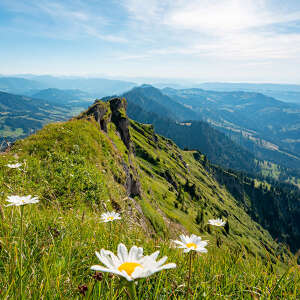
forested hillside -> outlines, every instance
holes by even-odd
[[[300,133],[300,106],[292,103],[285,103],[259,93],[239,91],[231,92],[212,91],[199,89],[198,88],[178,90],[165,88],[161,91],[175,101],[187,106],[192,110],[201,115],[202,119],[207,121],[212,125],[230,136],[236,142],[250,151],[257,157],[264,160],[269,160],[287,167],[294,168],[292,167],[300,168],[300,159],[299,155],[300,149],[299,137]]]
[[[52,122],[64,120],[71,117],[76,112],[76,108],[67,108],[59,105],[55,105],[48,101],[44,100],[31,98],[26,96],[21,96],[0,92],[0,132],[1,142],[3,138],[12,141],[18,138],[22,138],[40,129],[46,124]]]

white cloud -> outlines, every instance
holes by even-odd
[[[196,31],[209,31],[210,33],[219,34],[227,31],[240,30],[255,26],[261,25],[263,23],[268,22],[269,16],[260,10],[263,4],[256,5],[250,0],[242,0],[244,1],[232,0],[219,1],[211,0],[204,0],[202,1],[194,1],[177,8],[166,15],[165,23],[176,28],[183,28]]]
[[[107,33],[106,29],[110,24],[110,20],[103,15],[99,9],[93,10],[93,8],[87,1],[77,0],[67,0],[63,1],[51,0],[43,0],[35,1],[31,0],[27,1],[21,0],[16,1],[10,0],[1,0],[3,5],[8,9],[16,14],[14,21],[19,30],[24,26],[25,31],[27,26],[34,29],[31,34],[45,36],[52,38],[67,39],[74,39],[88,36],[109,42],[124,43],[128,40],[117,33],[115,34]],[[40,22],[43,17],[46,22]],[[27,14],[27,18],[23,16]]]
[[[122,3],[123,5],[127,10],[129,14],[133,19],[147,23],[153,23],[154,21],[158,21],[160,15],[164,13],[164,8],[165,6],[164,1],[152,0],[124,0]],[[166,4],[169,1],[165,1]]]
[[[234,32],[253,29],[270,25],[278,24],[300,20],[300,11],[284,13],[281,11],[275,11],[271,9],[266,0],[225,0],[221,1],[217,0],[198,0],[194,1],[188,1],[167,13],[165,17],[165,24],[172,26],[178,29],[187,29],[195,31],[200,31],[209,32],[210,34],[219,35],[229,32]]]
[[[144,56],[171,55],[180,55],[207,56],[233,60],[271,60],[300,58],[300,34],[291,32],[284,33],[279,30],[291,22],[300,21],[300,11],[279,10],[278,7],[270,6],[271,0],[196,0],[192,1],[184,0],[163,1],[153,0],[146,1],[132,0],[126,0],[125,4],[133,20],[137,20],[139,23],[143,22],[148,24],[145,35],[149,34],[149,26],[151,29],[150,36],[160,38],[145,51]],[[138,55],[132,54],[133,59]]]

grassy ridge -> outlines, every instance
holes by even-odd
[[[186,290],[187,260],[181,251],[171,247],[170,239],[175,238],[182,232],[187,231],[199,234],[209,241],[208,254],[196,257],[193,267],[192,290],[195,299],[241,298],[249,299],[261,296],[265,298],[296,299],[299,286],[299,270],[294,259],[284,255],[277,257],[280,253],[270,253],[265,248],[279,250],[278,246],[266,232],[239,208],[230,194],[214,180],[194,158],[193,152],[180,151],[170,140],[155,136],[151,127],[133,123],[131,129],[132,140],[136,146],[136,159],[130,152],[128,155],[138,170],[142,188],[142,196],[133,200],[127,197],[124,186],[125,176],[121,163],[126,155],[126,150],[116,132],[114,126],[110,126],[108,134],[103,133],[94,121],[74,120],[69,122],[49,125],[35,135],[16,143],[12,151],[0,157],[1,224],[0,229],[0,294],[2,299],[19,299],[20,276],[19,271],[20,248],[19,243],[20,232],[19,228],[20,214],[18,208],[4,207],[5,200],[8,195],[36,195],[41,200],[39,204],[25,207],[25,227],[24,231],[25,245],[23,253],[24,263],[23,271],[24,299],[82,299],[78,286],[87,285],[86,299],[108,299],[111,292],[115,299],[127,299],[127,294],[119,278],[105,275],[101,282],[95,281],[90,266],[99,263],[93,251],[103,248],[116,252],[117,245],[120,241],[129,247],[136,245],[144,247],[144,253],[149,254],[159,249],[162,255],[168,255],[168,262],[177,262],[177,269],[162,272],[139,281],[137,288],[140,299],[184,299]],[[208,218],[220,215],[228,217],[231,231],[219,230],[219,235],[223,242],[221,248],[216,247],[216,231],[211,231],[206,225]],[[100,223],[100,213],[117,208],[122,214],[122,221],[113,223],[111,232],[109,225]],[[6,164],[15,161],[23,162],[22,170],[6,168]],[[197,211],[204,211],[204,221],[198,225],[195,221]],[[195,183],[196,191],[192,188]]]

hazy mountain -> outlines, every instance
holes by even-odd
[[[244,83],[229,83],[207,82],[209,83],[204,83],[193,86],[207,90],[224,91],[249,91],[262,93],[268,96],[287,102],[292,102],[300,104],[300,85],[286,84],[266,84]]]
[[[16,95],[3,92],[0,92],[0,138],[8,138],[9,140],[13,140],[17,138],[21,138],[41,128],[47,123],[65,120],[78,112],[79,110],[67,108],[62,106],[54,105],[48,101],[29,97]]]
[[[0,77],[0,91],[17,94],[29,94],[38,90],[42,89],[46,87],[43,83],[33,80],[26,79],[22,78],[12,77]]]
[[[50,103],[55,104],[62,105],[83,106],[87,106],[92,103],[92,98],[90,94],[77,89],[75,90],[62,90],[54,88],[50,88],[48,89],[42,90],[32,95],[32,97],[40,99],[48,100]]]
[[[128,100],[129,103],[133,103],[142,107],[145,111],[152,112],[167,118],[179,121],[188,120],[199,120],[199,115],[189,108],[187,108],[183,105],[175,101],[166,95],[165,95],[158,89],[150,85],[142,85],[131,90],[121,95]]]
[[[245,92],[226,92],[210,91],[199,89],[188,89],[178,90],[167,88],[161,91],[174,100],[188,107],[192,110],[200,115],[202,119],[208,121],[214,126],[225,132],[229,135],[236,141],[251,151],[257,156],[263,159],[270,159],[276,163],[283,164],[290,167],[300,167],[300,106],[289,103],[285,103],[259,93]]]
[[[136,85],[135,83],[127,81],[116,80],[100,78],[95,78],[73,77],[58,77],[47,75],[43,75],[39,76],[31,75],[30,78],[41,83],[49,88],[54,88],[66,90],[67,89],[77,89],[81,90],[90,94],[94,97],[102,97],[108,95],[114,94],[118,94],[126,91],[130,89]]]
[[[200,116],[191,109],[184,106],[167,96],[162,94],[160,90],[148,85],[144,85],[133,89],[122,95],[128,101],[128,116],[134,120],[140,122],[154,125],[156,132],[175,141],[181,148],[196,149],[207,155],[208,159],[215,163],[228,168],[233,168],[239,170],[244,170],[254,173],[257,171],[256,163],[253,155],[243,148],[235,143],[224,134],[215,129],[206,122],[200,121]]]

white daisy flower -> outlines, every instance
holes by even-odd
[[[101,215],[101,221],[104,222],[111,222],[116,220],[120,220],[121,219],[120,214],[113,211],[114,212],[110,212],[104,213]]]
[[[6,166],[13,169],[19,169],[22,165],[22,163],[17,163],[15,164],[7,164]]]
[[[5,200],[11,204],[5,205],[8,206],[20,206],[28,204],[34,204],[39,202],[39,201],[37,197],[32,197],[31,195],[25,196],[20,196],[15,195],[11,196],[8,196],[7,200]]]
[[[208,224],[215,226],[219,226],[217,227],[224,226],[226,223],[226,221],[223,221],[223,220],[219,218],[220,219],[210,219],[208,222]]]
[[[124,244],[120,243],[118,246],[118,252],[117,256],[110,251],[101,249],[100,253],[96,252],[96,255],[98,258],[105,266],[95,265],[90,268],[93,270],[103,272],[108,272],[116,274],[121,276],[130,281],[140,278],[144,278],[149,276],[157,272],[167,269],[175,268],[177,266],[174,263],[164,264],[168,258],[166,256],[157,261],[156,260],[159,254],[159,250],[155,252],[149,256],[143,256],[143,248],[134,246],[128,251]]]
[[[207,253],[207,249],[205,247],[207,246],[208,242],[209,241],[203,241],[200,237],[193,234],[190,236],[184,235],[180,235],[180,237],[181,241],[177,240],[172,241],[178,245],[177,248],[181,248],[184,249],[184,253],[187,253],[193,250],[194,251],[205,253]]]

